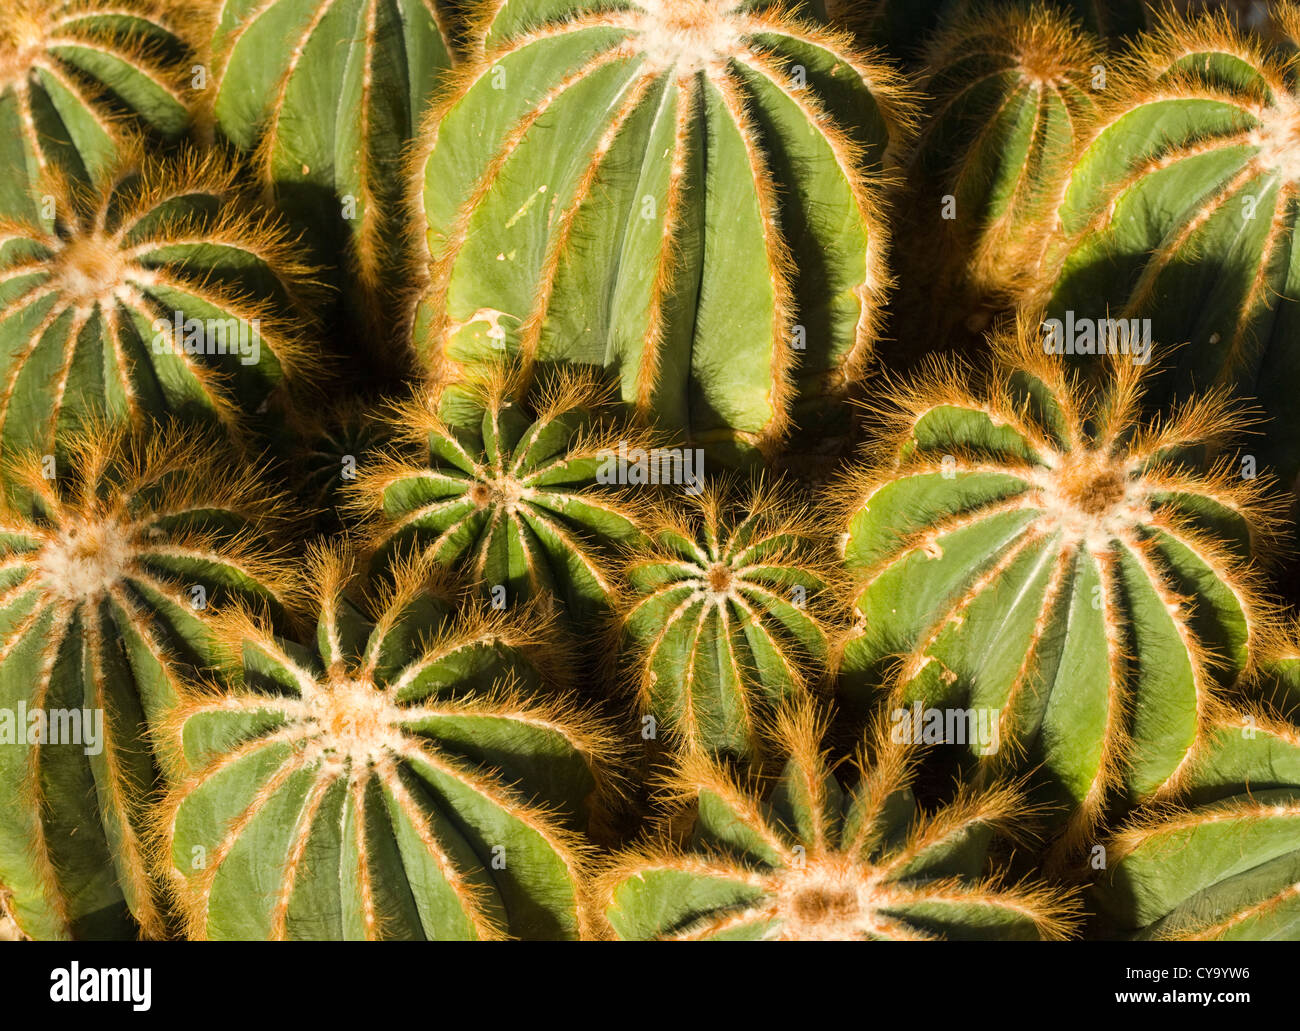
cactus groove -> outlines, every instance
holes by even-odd
[[[190,119],[186,55],[192,55],[198,34],[181,4],[141,0],[8,0],[0,30],[0,150],[0,217],[36,219],[42,210],[41,176],[49,167],[87,183],[108,170],[138,131],[173,143],[187,131]]]

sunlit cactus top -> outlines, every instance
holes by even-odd
[[[346,263],[365,293],[364,302],[375,307],[399,290],[387,273],[400,262],[402,157],[451,64],[451,5],[445,0],[317,0],[308,4],[289,0],[219,0],[213,45],[215,82],[209,96],[221,134],[254,157],[255,175],[264,187],[275,192],[283,208],[318,244],[336,233],[346,241]]]
[[[610,392],[589,376],[568,370],[554,371],[525,391],[516,369],[498,365],[485,380],[447,391],[431,390],[394,410],[388,427],[407,447],[371,462],[356,483],[356,507],[376,519],[374,537],[380,562],[413,549],[445,565],[456,565],[500,608],[538,597],[561,602],[574,616],[608,608],[617,589],[612,569],[615,545],[639,540],[638,513],[645,507],[620,471],[621,456],[630,451],[645,455],[654,442],[646,433],[610,418]],[[647,480],[641,493],[656,489]]]
[[[1061,238],[1040,280],[1041,293],[1056,316],[1072,310],[1078,318],[1149,319],[1156,339],[1186,344],[1152,394],[1152,402],[1165,402],[1206,388],[1229,387],[1257,400],[1272,420],[1258,450],[1289,479],[1300,469],[1300,425],[1292,416],[1292,383],[1300,358],[1294,343],[1300,332],[1300,307],[1293,302],[1296,271],[1295,224],[1300,205],[1300,58],[1269,47],[1222,17],[1170,18],[1139,44],[1129,64],[1137,76],[1109,93],[1106,108],[1057,198]],[[1300,22],[1293,6],[1281,6],[1290,21]]]
[[[731,481],[665,499],[647,521],[649,544],[631,553],[624,572],[630,587],[618,608],[625,653],[624,659],[642,716],[653,716],[673,745],[755,759],[761,752],[760,727],[765,714],[782,701],[807,695],[818,686],[830,652],[827,610],[828,549],[824,552],[813,515],[794,500],[787,486],[759,483],[743,488]]]
[[[844,650],[845,695],[863,705],[874,688],[895,677],[904,693],[995,712],[999,731],[987,754],[994,761],[1031,756],[1079,831],[1097,818],[1112,790],[1137,798],[1170,791],[1181,776],[1214,694],[1241,673],[1267,617],[1252,553],[1272,545],[1276,527],[1262,480],[1245,479],[1227,459],[1203,473],[1185,463],[1189,453],[1249,424],[1221,395],[1208,394],[1159,421],[1144,422],[1139,411],[1149,369],[1128,355],[1100,357],[1103,385],[1093,390],[1045,350],[1042,334],[1026,328],[999,343],[999,371],[975,391],[952,373],[922,379],[884,401],[886,426],[879,458],[841,484],[835,498],[845,505],[843,550],[847,567],[857,578],[858,629]]]
[[[1300,909],[1300,728],[1255,705],[1217,713],[1177,804],[1144,810],[1105,842],[1106,867],[1092,890],[1106,931],[1145,940],[1294,940]]]
[[[599,726],[582,710],[548,690],[555,665],[548,625],[538,612],[490,613],[477,606],[458,615],[448,586],[428,563],[409,563],[358,599],[355,564],[343,551],[320,548],[309,555],[304,594],[320,611],[311,648],[285,640],[252,613],[233,611],[223,621],[223,639],[242,669],[241,683],[220,693],[194,696],[177,714],[165,736],[194,774],[176,787],[158,817],[166,867],[192,938],[485,939],[509,937],[569,938],[579,934],[578,897],[584,846],[577,834],[611,749]]]
[[[127,128],[145,129],[173,139],[183,135],[189,120],[186,91],[189,68],[182,60],[193,39],[182,4],[143,0],[8,0],[0,23],[0,141],[0,215],[31,217],[40,209],[39,189],[33,188],[48,164],[85,181],[107,170],[115,162]]]
[[[180,681],[197,669],[210,669],[217,656],[207,612],[234,598],[275,606],[285,591],[285,569],[270,555],[276,502],[254,475],[176,432],[155,432],[147,441],[101,426],[71,442],[65,470],[57,470],[40,454],[9,463],[5,476],[23,495],[22,503],[0,500],[0,705],[9,713],[22,703],[32,710],[83,709],[102,713],[103,733],[95,756],[74,743],[6,743],[0,749],[0,881],[15,891],[18,921],[34,936],[109,936],[130,932],[132,916],[147,936],[163,934],[167,922],[145,862],[144,808],[165,757],[155,754],[147,724],[162,719],[176,702]]]
[[[166,166],[134,152],[93,188],[81,188],[60,174],[46,179],[49,221],[0,221],[0,442],[6,449],[33,447],[49,450],[92,412],[121,423],[169,415],[215,423],[236,441],[247,432],[247,422],[277,389],[312,369],[301,322],[289,321],[309,274],[284,231],[266,216],[242,207],[235,196],[235,171],[214,158],[194,156]]]
[[[734,0],[643,0],[618,4],[566,0],[546,4],[486,3],[478,14],[488,53],[461,73],[460,86],[430,124],[413,183],[424,214],[429,272],[416,315],[416,345],[426,362],[441,375],[507,352],[531,363],[556,360],[607,367],[618,375],[623,400],[670,431],[726,453],[778,446],[803,403],[823,406],[861,373],[872,346],[888,278],[877,172],[909,116],[898,76],[888,66],[856,56],[848,37],[773,9]]]
[[[989,835],[1024,814],[1024,803],[1012,790],[960,791],[948,806],[929,813],[918,808],[909,788],[913,770],[908,745],[893,744],[883,733],[869,739],[845,773],[851,778],[842,785],[822,750],[824,727],[806,706],[777,720],[774,753],[788,762],[777,783],[744,782],[700,754],[680,758],[667,787],[677,801],[698,806],[693,842],[683,849],[664,838],[623,854],[601,878],[597,900],[617,937],[630,940],[820,940],[1049,939],[1066,937],[1073,923],[1074,904],[1065,892],[1028,884],[1011,885],[981,873]]]

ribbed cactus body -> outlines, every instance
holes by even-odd
[[[183,61],[192,43],[179,4],[140,0],[12,0],[6,6],[0,32],[0,194],[0,217],[36,219],[42,210],[41,173],[50,165],[84,182],[106,172],[117,159],[129,131],[144,131],[173,142],[184,134],[190,122],[186,92],[191,67]]]
[[[891,53],[908,58],[925,57],[924,45],[931,34],[993,7],[1008,9],[1017,8],[1024,12],[1048,10],[1072,17],[1090,31],[1108,37],[1116,37],[1134,33],[1146,27],[1150,17],[1146,0],[1004,0],[992,5],[974,0],[867,0],[863,3],[844,0],[837,6],[832,3],[832,14],[858,28],[869,42],[886,47]]]
[[[215,660],[207,608],[234,597],[275,602],[281,574],[256,539],[268,498],[250,477],[174,434],[150,442],[130,441],[101,427],[98,439],[75,442],[66,474],[48,481],[39,455],[9,468],[6,479],[21,486],[28,503],[0,502],[0,745],[0,882],[13,893],[12,912],[32,937],[134,937],[136,924],[149,937],[164,933],[167,921],[146,857],[148,803],[166,769],[165,757],[154,752],[152,732],[176,704],[179,679]]]
[[[1153,81],[1129,90],[1112,105],[1074,167],[1060,200],[1061,265],[1048,292],[1050,315],[1101,320],[1149,320],[1153,338],[1186,345],[1170,358],[1170,371],[1153,403],[1216,387],[1230,388],[1257,400],[1271,417],[1268,433],[1251,448],[1289,480],[1300,468],[1300,422],[1293,416],[1293,384],[1300,371],[1300,309],[1295,302],[1295,224],[1300,168],[1295,129],[1300,100],[1293,67],[1255,42],[1215,21],[1172,22],[1139,49],[1136,66]]]
[[[738,781],[723,767],[698,755],[681,759],[668,784],[675,797],[697,805],[695,827],[685,848],[663,844],[635,849],[620,857],[602,877],[597,898],[616,936],[625,940],[836,940],[1033,939],[1062,937],[1070,924],[1071,903],[1062,894],[1040,887],[1004,884],[981,874],[989,836],[1016,815],[1021,800],[1001,788],[979,794],[963,792],[950,806],[933,812],[919,811],[909,787],[911,773],[908,749],[881,737],[861,752],[843,785],[820,750],[822,728],[806,711],[778,722],[774,752],[787,762],[772,784]]]
[[[334,533],[344,529],[351,488],[392,443],[393,428],[379,407],[355,398],[349,398],[318,413],[309,413],[298,432],[302,443],[289,460],[298,495],[304,505],[316,516],[322,528]]]
[[[1109,932],[1146,940],[1300,940],[1300,731],[1259,711],[1220,715],[1190,776],[1180,806],[1135,820],[1106,843],[1106,870],[1092,894]]]
[[[759,728],[763,716],[779,703],[815,688],[829,655],[828,635],[824,618],[826,571],[809,517],[776,488],[739,489],[709,488],[660,508],[647,524],[650,544],[631,557],[624,573],[631,588],[619,612],[626,663],[641,712],[665,728],[669,741],[682,747],[755,758],[760,751]]]
[[[469,69],[425,139],[414,186],[424,211],[429,275],[415,313],[415,345],[429,367],[444,375],[509,353],[531,364],[555,361],[607,369],[617,379],[624,402],[668,431],[730,458],[776,447],[807,409],[831,410],[870,354],[887,279],[879,191],[872,178],[904,120],[895,73],[854,56],[843,36],[737,0],[645,0],[618,8],[572,0],[539,7],[506,3],[487,6],[486,56]]]
[[[845,647],[841,684],[850,705],[869,705],[877,687],[894,679],[903,702],[981,718],[963,721],[956,741],[990,762],[1037,766],[1040,786],[1053,804],[1064,804],[1076,831],[1092,823],[1115,792],[1129,800],[1168,793],[1183,774],[1189,754],[1201,735],[1211,698],[1245,668],[1262,623],[1259,590],[1249,565],[1252,549],[1274,532],[1256,482],[1234,478],[1227,468],[1200,474],[1178,462],[1185,451],[1235,428],[1233,412],[1211,397],[1161,423],[1144,424],[1139,416],[1144,369],[1125,358],[1107,360],[1107,385],[1091,394],[1031,337],[1002,346],[1003,370],[973,393],[951,376],[897,394],[892,449],[879,465],[843,483],[845,564],[857,579],[858,629]],[[954,740],[951,721],[945,717],[943,739]]]
[[[534,695],[545,672],[544,623],[457,613],[445,592],[430,586],[430,565],[398,569],[392,586],[357,604],[344,594],[354,586],[349,560],[334,552],[321,552],[313,557],[307,581],[321,612],[310,648],[277,638],[261,621],[240,615],[227,621],[224,640],[243,663],[242,683],[221,694],[194,696],[179,710],[169,736],[194,774],[173,790],[159,818],[170,875],[191,936],[206,939],[407,939],[570,938],[578,935],[579,840],[573,830],[596,786],[594,760],[605,750],[599,734],[580,713]]]
[[[1034,277],[1054,220],[1053,203],[1078,147],[1090,128],[1106,83],[1099,45],[1063,15],[1045,6],[1026,9],[1006,5],[952,22],[928,48],[926,91],[931,97],[929,115],[908,163],[915,230],[899,242],[916,270],[914,303],[941,326],[1007,305]],[[950,293],[943,304],[934,304],[936,288]],[[936,246],[935,233],[945,234],[942,243]]]
[[[89,416],[123,424],[170,416],[217,425],[233,440],[243,437],[253,416],[290,382],[311,367],[293,307],[305,273],[283,231],[264,216],[243,210],[233,197],[233,173],[210,159],[190,158],[168,167],[137,157],[120,165],[93,190],[78,190],[61,178],[48,179],[51,221],[0,222],[0,445],[6,450],[34,448],[50,453]]]
[[[651,443],[642,432],[632,432],[606,421],[608,394],[582,375],[558,374],[524,398],[514,379],[501,374],[454,399],[427,396],[396,410],[393,431],[410,444],[403,455],[374,463],[358,481],[357,502],[379,517],[375,534],[380,562],[413,549],[443,565],[460,567],[498,609],[541,596],[558,600],[576,617],[607,608],[612,600],[614,547],[638,541],[637,502],[620,461],[626,451],[645,453]],[[455,423],[444,413],[455,407]]]
[[[255,155],[257,177],[295,224],[306,230],[321,261],[346,270],[345,286],[355,304],[379,316],[395,291],[387,272],[401,263],[403,179],[402,157],[451,65],[447,0],[273,0],[222,0],[213,48],[219,64],[213,109],[220,132],[242,150]]]

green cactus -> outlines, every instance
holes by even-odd
[[[318,261],[346,270],[341,280],[354,307],[381,326],[397,285],[387,273],[404,262],[402,242],[404,238],[402,157],[452,65],[449,0],[271,0],[220,0],[214,44],[217,83],[211,103],[219,132],[255,159],[256,178],[316,246]],[[366,353],[369,368],[386,357],[371,347]]]
[[[1246,700],[1261,699],[1284,718],[1300,724],[1300,626],[1293,622],[1275,631],[1271,640],[1263,641],[1256,650],[1256,661],[1239,694]]]
[[[413,563],[395,569],[391,583],[354,604],[354,562],[337,549],[319,549],[309,556],[306,590],[321,612],[311,648],[285,641],[247,611],[226,614],[222,640],[243,666],[239,686],[216,694],[196,694],[178,710],[165,736],[193,774],[173,788],[157,816],[165,866],[192,939],[410,939],[573,938],[582,930],[579,910],[584,845],[573,829],[592,795],[609,747],[597,724],[566,702],[538,698],[538,683],[551,680],[546,621],[535,611],[516,618],[474,610],[456,617],[452,598],[430,564]]]
[[[1092,126],[1105,83],[1100,44],[1052,8],[1005,5],[955,20],[929,45],[925,89],[932,97],[924,127],[908,162],[913,231],[902,235],[904,260],[919,273],[908,280],[908,300],[931,316],[932,332],[945,339],[954,325],[1009,306],[1031,283],[1046,246],[1054,214],[1051,207],[1078,147]],[[935,289],[945,292],[945,304],[934,304]]]
[[[834,402],[857,380],[871,351],[888,280],[877,171],[910,119],[910,102],[890,67],[855,56],[843,36],[741,0],[638,0],[613,9],[594,0],[570,0],[538,6],[485,3],[480,28],[487,48],[428,127],[416,163],[414,203],[424,211],[429,271],[414,312],[415,345],[437,379],[451,378],[505,352],[525,363],[559,362],[607,368],[619,381],[622,399],[647,420],[728,461],[777,450],[797,418],[843,414]]]
[[[136,155],[129,155],[91,191],[77,188],[63,176],[46,178],[53,223],[0,221],[0,448],[54,452],[62,438],[90,416],[125,423],[168,416],[215,424],[233,441],[245,438],[250,418],[314,368],[303,330],[311,321],[295,306],[309,274],[283,230],[265,216],[243,208],[233,193],[235,176],[216,159],[193,155],[165,165]]]
[[[184,59],[191,52],[196,35],[181,4],[158,0],[8,0],[0,30],[0,218],[37,219],[42,208],[40,181],[49,165],[83,181],[91,181],[111,169],[133,130],[150,132],[157,139],[177,141],[190,126],[187,92],[190,66]]]
[[[393,428],[382,408],[352,395],[317,412],[297,413],[303,418],[294,435],[300,444],[290,458],[296,498],[317,518],[322,530],[337,533],[346,529],[351,487],[373,462],[377,462],[392,444]]]
[[[253,477],[175,430],[132,439],[101,425],[93,434],[70,441],[67,473],[51,480],[41,455],[11,462],[4,479],[21,487],[26,503],[0,501],[0,812],[0,881],[13,895],[12,910],[21,927],[34,938],[123,937],[163,935],[169,923],[147,857],[148,804],[168,763],[153,747],[152,731],[176,704],[179,680],[193,670],[210,667],[216,656],[207,608],[234,597],[272,602],[282,593],[283,569],[268,556],[264,535],[275,503]]]
[[[356,484],[358,509],[377,520],[374,541],[380,562],[414,548],[443,564],[459,566],[499,608],[534,598],[556,598],[577,618],[608,608],[613,590],[613,547],[638,540],[638,503],[629,487],[619,484],[617,463],[623,450],[647,450],[653,443],[644,433],[623,428],[601,415],[610,394],[579,373],[561,372],[545,377],[524,400],[516,376],[499,367],[493,376],[452,398],[432,392],[395,410],[390,427],[409,444],[405,453],[371,463]]]
[[[868,41],[904,58],[926,59],[926,47],[934,34],[946,31],[951,25],[989,10],[990,4],[971,0],[842,0],[839,5],[832,4],[832,15],[857,29]],[[1146,27],[1150,19],[1147,0],[1049,0],[1001,0],[1003,7],[1015,6],[1024,11],[1048,7],[1079,22],[1089,31],[1107,37],[1131,35]]]
[[[695,808],[695,827],[686,849],[662,839],[618,856],[598,881],[596,896],[613,933],[623,940],[825,940],[1052,939],[1065,937],[1073,925],[1075,904],[1066,892],[1029,884],[1011,885],[981,874],[989,838],[1025,812],[1021,799],[1008,788],[959,792],[950,805],[933,812],[920,810],[909,787],[914,771],[907,746],[894,743],[882,728],[857,752],[849,783],[841,785],[821,748],[825,727],[810,707],[780,714],[773,737],[786,767],[774,783],[742,782],[716,762],[696,753],[679,758],[667,785],[670,795]]]
[[[1300,731],[1260,710],[1220,713],[1190,775],[1179,805],[1138,817],[1106,843],[1106,871],[1092,893],[1107,932],[1145,940],[1300,940]]]
[[[881,685],[893,682],[904,703],[993,713],[994,740],[966,741],[988,763],[1042,764],[1038,777],[1046,801],[1067,807],[1071,832],[1060,845],[1067,849],[1103,812],[1108,802],[1167,796],[1181,781],[1215,693],[1232,685],[1269,620],[1251,556],[1277,533],[1260,481],[1242,480],[1223,464],[1202,474],[1180,461],[1186,450],[1244,425],[1239,413],[1212,394],[1153,424],[1137,416],[1149,369],[1124,357],[1107,360],[1107,384],[1090,392],[1026,330],[999,343],[1000,371],[975,392],[949,374],[896,391],[880,461],[850,475],[835,491],[844,514],[844,563],[856,579],[857,630],[845,646],[841,685],[850,706],[868,705]]]
[[[1300,182],[1300,152],[1294,128],[1300,101],[1294,64],[1236,29],[1225,18],[1169,21],[1139,46],[1131,62],[1143,78],[1119,93],[1079,157],[1059,199],[1061,238],[1042,291],[1052,316],[1149,321],[1155,339],[1187,343],[1150,399],[1154,405],[1209,389],[1226,388],[1257,400],[1272,419],[1258,445],[1260,457],[1289,481],[1300,469],[1300,422],[1293,417],[1292,383],[1300,369],[1300,308],[1294,301],[1293,233]]]
[[[684,747],[753,758],[761,753],[759,726],[763,714],[785,699],[802,696],[817,685],[830,653],[826,608],[828,565],[817,546],[813,518],[782,489],[759,485],[745,491],[723,483],[686,496],[677,504],[661,504],[646,522],[650,544],[633,553],[624,572],[631,588],[618,612],[625,663],[634,687],[639,710],[667,728],[674,742]]]

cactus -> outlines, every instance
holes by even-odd
[[[1161,421],[1145,424],[1137,413],[1150,369],[1121,356],[1107,361],[1108,381],[1089,391],[1024,330],[998,341],[998,356],[1006,370],[975,392],[951,375],[934,377],[893,394],[881,459],[852,473],[836,490],[844,509],[844,562],[857,579],[858,629],[845,647],[842,669],[846,701],[859,707],[892,675],[903,700],[938,707],[964,706],[996,713],[994,741],[967,742],[988,761],[1041,762],[1040,786],[1049,801],[1070,809],[1068,847],[1114,801],[1167,796],[1181,780],[1215,694],[1240,675],[1269,620],[1251,555],[1277,532],[1262,482],[1234,478],[1228,465],[1199,473],[1181,460],[1187,450],[1242,426],[1241,414],[1215,394],[1206,396]]]
[[[764,713],[785,699],[800,697],[813,688],[830,655],[825,600],[829,564],[818,550],[812,518],[781,488],[758,485],[746,491],[724,483],[684,497],[679,504],[663,504],[646,520],[650,544],[634,553],[625,570],[631,588],[619,613],[623,649],[641,712],[665,726],[682,747],[754,758],[760,754],[759,723]]]
[[[254,211],[243,210],[232,193],[235,174],[216,159],[196,156],[165,165],[136,155],[130,155],[92,190],[79,189],[61,175],[46,179],[55,218],[53,224],[13,221],[0,223],[0,442],[4,449],[56,451],[58,442],[88,417],[124,423],[168,416],[216,424],[233,441],[246,437],[250,418],[312,368],[302,329],[311,322],[293,306],[309,275],[280,227]]]
[[[242,656],[242,682],[218,694],[196,694],[179,708],[165,736],[192,772],[170,792],[158,815],[164,864],[192,939],[490,939],[504,936],[570,938],[581,932],[578,905],[584,846],[572,827],[591,795],[609,747],[592,719],[562,701],[538,698],[536,685],[550,664],[545,620],[468,612],[457,618],[445,584],[428,563],[403,564],[367,598],[354,603],[355,562],[339,549],[320,548],[309,556],[306,588],[321,612],[311,648],[284,641],[250,613],[233,610],[224,617],[223,638],[232,655]]]
[[[392,428],[379,407],[354,397],[349,397],[315,413],[308,413],[295,435],[301,443],[292,459],[295,494],[329,532],[338,533],[345,529],[349,504],[349,490],[373,462],[378,461],[391,442]]]
[[[166,759],[152,748],[152,731],[176,704],[180,678],[212,664],[216,653],[206,609],[230,598],[260,599],[273,604],[282,591],[283,573],[263,542],[275,502],[251,474],[234,469],[214,449],[190,442],[175,430],[132,438],[103,426],[70,442],[66,473],[52,479],[41,455],[11,461],[4,480],[22,487],[23,503],[0,500],[0,812],[0,881],[13,895],[12,912],[32,937],[132,937],[137,926],[147,937],[165,934],[169,923],[147,859],[147,817],[152,792],[168,769]],[[37,741],[39,718],[48,729]]]
[[[568,0],[531,10],[515,4],[487,3],[479,30],[486,47],[426,130],[412,183],[426,230],[428,270],[414,313],[416,349],[437,378],[450,378],[506,351],[525,363],[560,362],[607,368],[619,380],[622,399],[642,417],[730,462],[777,450],[797,417],[841,414],[835,402],[859,376],[872,347],[888,280],[877,171],[910,119],[910,102],[890,67],[856,56],[842,35],[739,0],[637,0],[614,9],[593,0]]]
[[[929,271],[908,281],[917,287],[911,301],[945,325],[936,335],[946,339],[952,323],[1007,306],[1027,288],[1042,257],[1054,216],[1050,205],[1097,113],[1101,45],[1049,6],[1021,7],[1006,5],[953,21],[929,46],[925,89],[934,99],[908,164],[917,228],[905,236],[910,264]],[[935,286],[949,296],[945,304],[934,305]],[[936,249],[935,229],[945,237]]]
[[[36,219],[41,211],[40,174],[49,166],[87,182],[108,171],[130,139],[130,130],[150,132],[157,139],[177,141],[189,127],[185,56],[191,51],[194,34],[178,4],[148,0],[9,0],[0,29],[0,191],[0,218]]]
[[[1300,724],[1300,627],[1293,622],[1275,630],[1273,634],[1256,649],[1256,661],[1249,675],[1240,686],[1238,696],[1245,701],[1264,699],[1270,709],[1284,718]]]
[[[383,274],[400,261],[403,236],[401,158],[451,66],[449,0],[318,0],[314,2],[222,0],[214,42],[217,81],[212,108],[220,133],[255,159],[256,178],[317,246],[319,260],[348,270],[343,282],[353,304],[374,319],[391,300],[396,284]],[[382,357],[371,348],[367,353],[371,366]]]
[[[1295,112],[1300,101],[1293,65],[1221,19],[1170,20],[1138,47],[1133,62],[1147,80],[1120,93],[1078,159],[1058,201],[1061,236],[1044,292],[1051,315],[1149,321],[1155,339],[1187,343],[1149,400],[1158,405],[1200,390],[1227,388],[1256,399],[1271,418],[1268,434],[1260,441],[1261,457],[1289,481],[1300,468],[1300,424],[1291,415],[1291,385],[1300,357],[1294,345],[1298,313],[1289,284],[1300,157],[1294,141]]]
[[[989,9],[990,5],[969,0],[866,0],[862,2],[843,0],[843,11],[835,10],[839,17],[859,30],[868,41],[882,46],[901,57],[928,61],[925,44],[931,41],[934,34],[945,32],[953,25]],[[1078,21],[1090,32],[1109,37],[1129,35],[1145,27],[1150,19],[1145,0],[1040,0],[1000,0],[1003,8],[1016,7],[1023,11],[1048,9]]]
[[[1108,933],[1148,940],[1295,940],[1300,937],[1300,731],[1259,709],[1220,713],[1189,778],[1181,804],[1138,817],[1106,843],[1106,871],[1092,892]]]
[[[373,462],[357,482],[358,508],[379,518],[374,540],[381,561],[414,547],[442,564],[460,566],[499,608],[537,597],[554,597],[576,618],[608,608],[613,588],[611,567],[614,545],[638,539],[637,506],[628,488],[619,486],[616,464],[621,453],[650,447],[650,439],[601,418],[609,394],[584,375],[564,371],[546,378],[522,401],[517,376],[499,366],[489,378],[452,398],[435,391],[397,408],[391,425],[410,445],[408,453]]]
[[[623,940],[834,940],[1052,939],[1065,937],[1073,925],[1074,902],[1066,893],[1040,886],[1008,884],[980,874],[989,837],[1022,813],[1022,802],[1013,790],[961,791],[949,805],[931,813],[919,809],[909,787],[914,768],[906,747],[892,742],[882,727],[857,751],[851,782],[841,786],[821,749],[825,726],[810,706],[783,712],[776,722],[774,752],[788,762],[773,785],[740,781],[724,767],[696,752],[679,758],[668,783],[669,794],[697,808],[690,846],[684,849],[664,839],[630,850],[616,859],[598,881],[597,897],[613,933]]]

